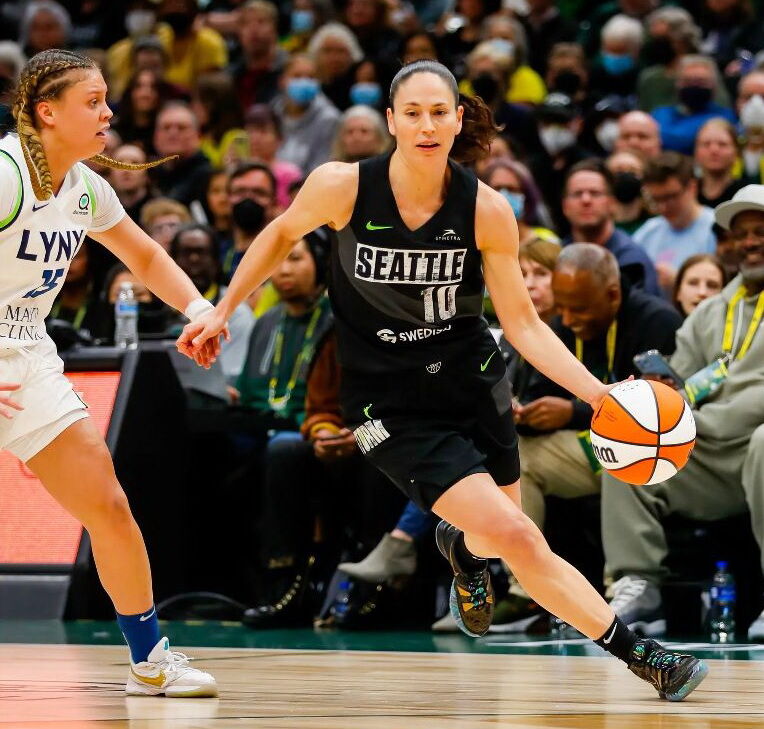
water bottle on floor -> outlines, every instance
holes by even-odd
[[[716,564],[716,572],[713,577],[710,593],[709,629],[711,641],[715,643],[725,643],[734,641],[735,633],[735,614],[736,592],[734,577],[728,570],[728,562],[719,560]]]
[[[115,304],[115,345],[120,348],[131,349],[137,348],[138,342],[137,324],[138,314],[138,304],[134,295],[132,282],[122,282]]]

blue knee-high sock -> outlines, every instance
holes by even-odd
[[[138,663],[146,660],[151,651],[160,639],[159,626],[155,606],[152,605],[152,609],[144,613],[129,615],[116,614],[118,624],[129,647],[133,663]]]

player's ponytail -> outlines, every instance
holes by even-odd
[[[420,60],[409,64],[400,69],[391,82],[389,101],[392,109],[394,105],[394,99],[401,84],[412,76],[418,73],[432,73],[444,80],[451,90],[456,104],[463,105],[462,131],[456,136],[450,155],[459,162],[471,163],[488,155],[491,141],[499,131],[493,120],[492,112],[479,97],[468,97],[460,94],[455,77],[447,67],[438,62],[430,60]]]
[[[57,98],[75,79],[70,71],[98,69],[97,64],[90,58],[66,50],[52,49],[37,54],[28,61],[20,76],[12,109],[17,131],[35,195],[38,200],[47,200],[53,195],[52,178],[42,142],[34,122],[35,115],[34,108],[38,102]],[[132,170],[141,170],[156,166],[173,157],[165,158],[145,164],[135,164],[120,162],[99,154],[94,156],[93,160],[109,168]]]
[[[460,94],[459,103],[463,106],[462,129],[456,138],[450,155],[459,162],[471,163],[488,156],[491,142],[498,133],[499,129],[494,122],[492,112],[480,97],[470,97]]]

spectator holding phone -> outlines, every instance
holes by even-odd
[[[654,348],[669,355],[674,350],[674,336],[681,323],[681,316],[669,303],[632,286],[622,277],[615,256],[603,246],[587,243],[577,243],[565,246],[557,259],[552,280],[555,305],[559,315],[551,324],[551,328],[586,367],[605,383],[612,383],[639,374],[632,359],[637,354]],[[548,494],[569,499],[600,493],[600,468],[588,441],[588,431],[593,413],[588,404],[577,400],[543,375],[537,374],[526,389],[523,400],[514,411],[520,437],[522,503],[524,512],[543,530],[545,519],[545,499]],[[513,633],[542,610],[526,596],[509,594],[512,609],[505,609],[505,630]]]
[[[759,326],[764,310],[764,185],[748,185],[715,209],[716,222],[731,233],[740,261],[740,273],[716,296],[706,299],[691,312],[677,334],[677,348],[669,364],[685,379],[688,398],[694,405],[697,438],[693,454],[686,467],[667,482],[636,488],[627,488],[607,474],[603,476],[602,499],[603,546],[609,568],[615,579],[612,607],[627,626],[641,625],[651,635],[666,629],[660,587],[667,570],[663,565],[668,550],[663,519],[673,513],[695,519],[711,521],[750,511],[754,535],[761,549],[764,545],[764,500],[761,496],[764,467],[764,339]],[[764,613],[749,627],[748,640],[764,640]],[[723,368],[718,365],[719,352],[723,352],[728,363]],[[690,387],[702,380],[705,387]]]

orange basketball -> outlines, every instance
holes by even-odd
[[[662,482],[672,477],[686,464],[695,443],[696,429],[691,409],[679,393],[662,383],[645,380],[634,380],[620,384],[610,391],[592,418],[591,441],[595,455],[604,468],[614,477],[634,485],[646,485]]]

